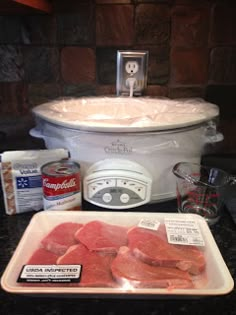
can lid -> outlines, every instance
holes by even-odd
[[[62,160],[60,161],[56,161],[50,162],[42,166],[41,170],[42,174],[46,175],[53,176],[57,177],[70,175],[75,173],[79,171],[80,167],[80,166],[77,162],[66,160]]]

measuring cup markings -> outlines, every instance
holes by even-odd
[[[201,204],[204,206],[210,206],[214,205],[217,201],[217,198],[219,198],[219,193],[211,193],[207,194],[206,192],[190,191],[188,193],[189,200],[196,203],[197,204]]]

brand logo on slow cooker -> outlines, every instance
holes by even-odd
[[[76,186],[76,179],[74,178],[69,179],[71,180],[66,180],[66,178],[63,182],[59,183],[53,183],[48,181],[48,178],[44,178],[43,181],[43,187],[46,187],[47,189],[51,189],[55,191],[66,190],[64,189],[69,189]]]
[[[118,138],[118,140],[111,143],[111,145],[107,146],[104,147],[105,152],[108,154],[131,154],[132,152],[132,147],[127,145],[123,142],[121,142]]]

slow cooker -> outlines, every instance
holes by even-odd
[[[213,141],[216,137],[216,122],[219,115],[218,107],[201,99],[184,99],[172,100],[164,98],[139,97],[135,98],[115,97],[86,97],[57,100],[43,104],[33,108],[36,125],[30,132],[31,136],[43,138],[48,149],[57,148],[65,148],[69,150],[71,157],[80,164],[83,187],[83,198],[92,204],[110,209],[130,209],[147,203],[160,202],[171,199],[176,198],[176,185],[172,169],[175,164],[181,161],[199,163],[207,140]]]

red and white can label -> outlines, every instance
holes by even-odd
[[[61,161],[49,163],[42,167],[42,180],[43,194],[44,210],[80,210],[81,206],[81,194],[79,165],[72,162]]]

